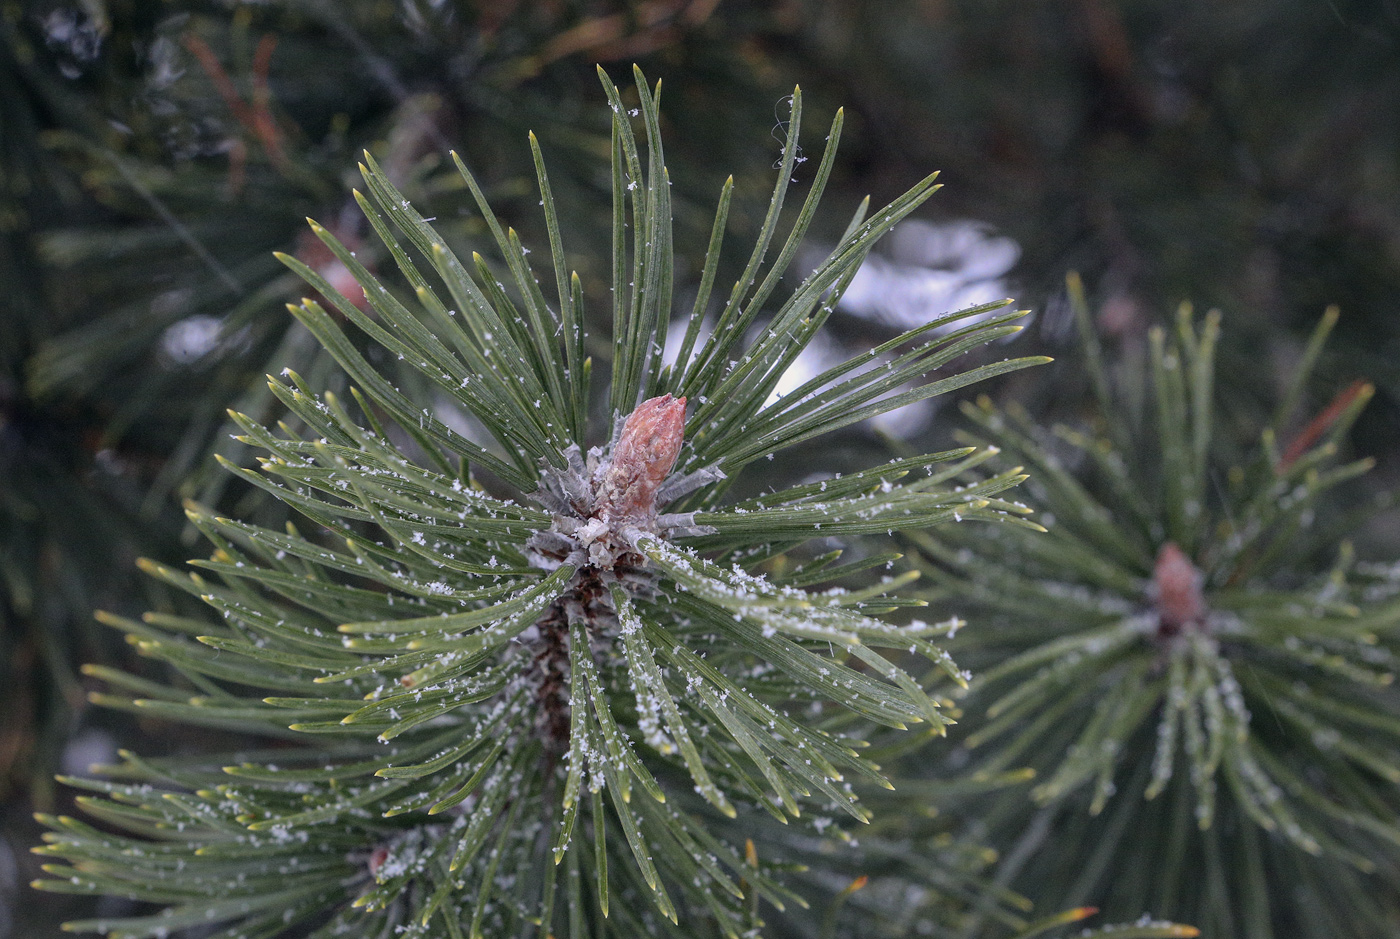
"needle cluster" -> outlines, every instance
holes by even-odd
[[[998,304],[943,315],[778,397],[773,388],[825,322],[874,242],[937,189],[931,176],[873,216],[863,204],[831,255],[781,299],[776,292],[810,226],[842,128],[839,112],[808,192],[782,240],[776,236],[797,162],[802,94],[796,92],[781,164],[763,227],[726,302],[711,304],[733,185],[725,183],[693,307],[674,312],[670,198],[653,88],[636,75],[644,153],[618,89],[602,78],[612,111],[613,249],[610,384],[595,404],[584,288],[567,266],[543,157],[532,141],[555,291],[548,299],[516,233],[500,224],[467,166],[456,163],[500,258],[463,260],[366,155],[359,203],[395,275],[377,276],[324,225],[311,229],[359,286],[354,301],[302,260],[281,258],[320,295],[290,309],[347,373],[350,397],[318,391],[290,370],[268,385],[287,413],[276,429],[236,412],[242,442],[263,452],[259,469],[227,468],[300,514],[284,531],[187,508],[214,551],[187,571],[147,563],[149,573],[198,598],[215,616],[102,617],[174,674],[169,684],[106,669],[98,702],[148,715],[264,736],[268,749],[157,759],[128,754],[99,778],[70,778],[101,825],[48,817],[49,890],[123,895],[158,905],[152,914],[70,924],[119,937],[159,937],[196,924],[220,939],[318,937],[753,935],[766,917],[806,901],[783,885],[779,863],[720,823],[764,813],[785,823],[812,824],[813,810],[866,820],[859,786],[888,784],[862,749],[869,729],[923,723],[939,733],[949,720],[909,664],[966,680],[936,641],[951,625],[894,624],[881,615],[911,602],[890,594],[911,577],[868,578],[859,589],[819,586],[889,562],[863,540],[960,519],[1015,520],[1023,510],[997,497],[1024,477],[1012,469],[951,486],[989,456],[969,448],[900,460],[739,500],[727,488],[749,463],[866,418],[1039,360],[1011,358],[957,373],[943,368],[968,351],[1015,332],[1018,313]],[[431,396],[415,398],[382,375],[374,356],[417,370]],[[819,538],[856,549],[850,564],[806,546]],[[673,319],[685,333],[675,359],[662,356]]]
[[[1356,522],[1339,508],[1338,487],[1370,468],[1371,460],[1340,460],[1343,438],[1373,390],[1357,383],[1310,421],[1293,417],[1337,313],[1325,316],[1276,412],[1242,460],[1221,454],[1214,386],[1218,313],[1198,322],[1185,307],[1171,329],[1151,332],[1146,380],[1105,366],[1081,296],[1074,293],[1086,364],[1100,407],[1091,427],[1039,427],[1017,408],[1000,409],[985,401],[965,407],[978,444],[992,444],[1027,467],[1048,534],[1032,538],[1005,526],[914,533],[927,573],[977,627],[961,634],[951,648],[976,673],[958,743],[972,775],[990,777],[1024,767],[1035,773],[1028,799],[979,803],[974,816],[995,843],[1011,845],[1002,878],[1034,899],[1102,904],[1117,916],[1149,911],[1195,924],[1208,936],[1382,936],[1395,921],[1400,873],[1400,715],[1393,679],[1400,661],[1400,579],[1393,568],[1359,562],[1348,544],[1334,540]]]

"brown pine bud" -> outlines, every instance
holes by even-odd
[[[615,519],[645,518],[655,512],[657,492],[674,467],[683,441],[686,400],[667,394],[642,402],[627,418],[598,487],[597,516]]]
[[[1202,576],[1182,550],[1174,542],[1167,542],[1161,549],[1155,564],[1151,591],[1159,617],[1158,635],[1164,637],[1175,636],[1185,629],[1197,629],[1202,628],[1207,611],[1202,590]]]

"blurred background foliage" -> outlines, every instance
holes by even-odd
[[[792,84],[800,82],[813,115],[846,107],[847,129],[827,203],[854,206],[863,194],[885,202],[934,167],[947,185],[922,219],[897,232],[833,323],[832,343],[866,345],[900,333],[904,316],[926,317],[989,295],[1016,295],[1037,317],[1016,352],[1070,353],[1075,343],[1063,276],[1081,271],[1107,357],[1132,365],[1150,329],[1184,298],[1224,311],[1218,375],[1222,433],[1247,433],[1286,382],[1323,307],[1337,303],[1342,315],[1299,413],[1314,414],[1344,385],[1364,376],[1378,391],[1351,431],[1351,447],[1380,461],[1361,489],[1380,495],[1400,481],[1400,119],[1400,4],[1392,0],[1145,0],[772,0],[265,0],[12,0],[0,3],[0,673],[1,935],[46,936],[72,910],[15,903],[29,873],[30,811],[63,803],[48,781],[58,768],[81,769],[144,730],[179,748],[166,729],[130,727],[85,705],[82,662],[131,663],[120,639],[92,622],[96,606],[125,613],[177,603],[135,572],[137,555],[178,563],[190,550],[180,500],[191,496],[245,516],[273,511],[211,470],[214,451],[241,458],[224,425],[228,405],[264,419],[274,413],[260,377],[290,365],[319,388],[341,381],[282,307],[302,290],[271,253],[293,252],[335,282],[335,263],[306,234],[310,215],[353,245],[363,233],[349,193],[359,151],[367,148],[461,250],[485,235],[444,155],[458,149],[528,245],[538,226],[526,132],[533,129],[545,150],[570,245],[591,296],[606,294],[607,136],[593,65],[621,73],[633,60],[666,83],[661,103],[681,250],[701,255],[714,198],[728,173],[737,180],[732,229],[756,229]],[[1060,364],[1016,375],[992,397],[1018,401],[1039,421],[1085,414],[1090,390],[1072,352]],[[1392,560],[1400,538],[1382,515],[1355,534],[1362,555]],[[950,423],[924,413],[881,430],[923,445],[943,440]],[[868,440],[853,439],[835,459],[868,463]]]

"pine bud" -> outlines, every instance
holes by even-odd
[[[1155,564],[1151,590],[1159,617],[1158,636],[1171,637],[1188,628],[1199,628],[1203,623],[1206,611],[1202,588],[1202,576],[1182,550],[1174,542],[1167,542],[1161,549]]]
[[[646,518],[655,513],[657,492],[674,467],[683,441],[686,400],[668,394],[643,401],[628,417],[598,486],[596,510],[597,517],[613,520]]]

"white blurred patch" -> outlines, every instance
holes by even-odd
[[[117,762],[118,750],[116,742],[112,736],[103,731],[90,728],[82,731],[71,738],[64,747],[61,758],[62,773],[72,776],[86,777],[91,775],[91,767],[96,764],[111,764]]]
[[[494,442],[492,435],[478,420],[456,402],[443,394],[436,394],[433,401],[433,416],[439,421],[469,440],[482,446],[490,448]]]
[[[783,373],[765,403],[765,408],[788,396],[822,373],[846,361],[860,351],[838,342],[826,331],[818,332]],[[871,426],[883,433],[902,438],[915,434],[926,427],[935,409],[931,402],[919,402],[878,416],[870,420]],[[675,320],[670,325],[664,354],[665,362],[674,363],[679,353],[683,335],[687,324],[685,320]],[[709,333],[709,324],[705,324],[695,347],[702,349]],[[809,394],[821,388],[808,390]]]
[[[814,377],[846,360],[851,353],[824,332],[818,332],[783,374],[765,404],[770,405],[779,399],[785,397]],[[669,325],[663,356],[666,363],[675,364],[688,323],[685,319],[675,319]],[[692,354],[692,360],[698,350],[704,350],[714,323],[708,320],[701,326]],[[757,340],[762,332],[761,328],[752,331],[748,342],[743,344],[743,348],[748,348]]]
[[[174,85],[185,73],[181,65],[178,48],[168,36],[159,36],[151,44],[147,54],[147,80],[151,91],[163,91]]]
[[[1021,249],[1013,239],[995,234],[986,224],[971,220],[956,220],[939,223],[911,219],[898,225],[882,243],[884,253],[871,255],[857,273],[837,306],[841,311],[903,331],[919,326],[949,312],[1005,298],[1010,291],[1005,277],[1020,258]],[[825,250],[816,248],[804,254],[809,266],[814,268],[825,256]],[[948,328],[961,328],[973,321],[963,320]]]
[[[823,372],[838,365],[849,357],[849,351],[834,341],[826,332],[818,332],[783,374],[765,404],[769,405],[787,396]]]
[[[95,60],[100,53],[106,27],[105,18],[101,19],[91,16],[90,12],[101,11],[99,7],[92,11],[83,11],[67,8],[54,9],[41,21],[46,45],[51,49],[65,52],[75,60],[85,63]],[[70,65],[61,65],[60,70],[66,77],[74,78],[81,74]]]
[[[971,220],[955,220],[941,223],[913,220],[900,223],[881,244],[884,254],[872,254],[860,268],[837,306],[841,312],[903,332],[927,323],[947,313],[1005,298],[1009,292],[1006,276],[1018,261],[1022,250],[1013,239],[995,234],[987,224]],[[784,373],[766,404],[771,405],[818,375],[865,350],[841,344],[824,331],[816,336]],[[937,409],[935,401],[921,401],[875,417],[869,422],[876,430],[902,439],[925,429]],[[672,322],[667,334],[664,361],[675,364],[687,324],[683,318]],[[830,246],[810,245],[802,249],[796,266],[812,271],[826,259]],[[979,319],[970,317],[930,331],[931,335],[965,327]],[[696,349],[703,348],[713,324],[708,321],[697,336]]]
[[[928,399],[905,405],[870,419],[870,426],[878,432],[897,439],[906,439],[922,432],[929,426],[938,407],[937,399]]]
[[[167,328],[161,339],[161,351],[177,364],[190,364],[204,357],[218,345],[222,332],[222,323],[219,318],[207,315],[195,315],[178,321]]]
[[[161,352],[168,362],[177,365],[193,365],[214,352],[223,353],[234,352],[247,346],[249,339],[246,327],[229,331],[223,319],[205,314],[196,314],[177,321],[167,328],[160,339],[159,346]]]

